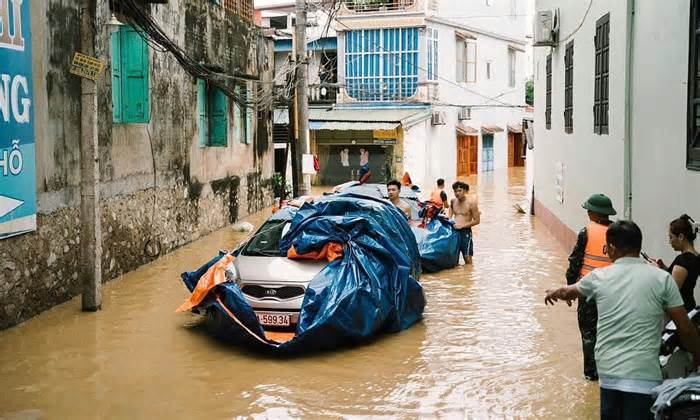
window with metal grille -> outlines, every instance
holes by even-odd
[[[216,0],[219,5],[223,1],[223,6],[225,10],[229,13],[236,15],[250,22],[254,21],[253,20],[253,0]]]
[[[597,134],[608,134],[609,126],[608,122],[609,100],[609,48],[610,42],[609,38],[610,26],[610,16],[609,13],[599,19],[596,23],[596,32],[594,41],[595,47],[595,81],[594,104],[593,110],[594,116],[594,132]]]
[[[687,169],[700,170],[700,64],[698,61],[700,60],[700,0],[691,0],[690,9],[690,26],[688,88],[687,141]]]
[[[564,92],[565,96],[564,101],[564,125],[566,133],[573,133],[573,68],[574,46],[574,41],[572,40],[566,45],[565,54],[565,79]]]
[[[437,28],[427,28],[427,80],[434,81],[438,80],[438,32]]]
[[[418,84],[419,40],[417,28],[389,28],[385,29],[346,31],[345,67],[345,75],[347,94],[354,99],[365,101],[387,101],[407,99],[415,94]]]
[[[551,100],[552,84],[552,58],[550,53],[546,59],[546,95],[545,118],[545,129],[551,129],[551,112],[552,104]]]

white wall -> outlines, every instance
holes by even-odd
[[[685,212],[700,222],[700,171],[686,170],[686,138],[688,76],[689,6],[687,1],[679,2],[636,2],[633,77],[632,147],[633,151],[632,217],[640,225],[644,234],[644,247],[650,255],[662,256],[667,263],[671,262],[673,252],[668,244],[667,231],[669,222]]]
[[[486,31],[493,32],[517,39],[524,39],[527,29],[525,24],[527,9],[527,0],[489,0],[487,5],[487,0],[440,0],[437,14],[441,17]],[[512,16],[512,11],[515,11],[515,16]]]
[[[581,205],[592,193],[604,193],[611,198],[620,215],[623,209],[624,105],[625,27],[625,5],[623,1],[593,0],[590,12],[584,23],[574,36],[573,133],[567,135],[564,131],[564,61],[565,43],[552,48],[552,117],[551,131],[545,128],[546,55],[550,52],[550,47],[535,47],[535,153],[536,157],[535,178],[536,199],[551,211],[572,230],[576,231],[587,223],[587,216]],[[596,135],[593,130],[594,72],[594,37],[596,20],[610,11],[610,22],[609,135]],[[546,0],[536,0],[536,10],[546,10],[559,6],[561,19],[560,38],[565,38],[574,31],[584,16],[587,2]],[[563,205],[556,200],[555,183],[555,162],[564,162],[564,200]]]

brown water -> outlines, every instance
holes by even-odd
[[[580,347],[575,310],[564,305],[546,308],[542,301],[544,288],[564,281],[566,254],[536,219],[516,213],[511,206],[525,195],[521,169],[468,179],[477,192],[483,213],[482,224],[476,228],[474,265],[421,277],[428,301],[423,322],[402,333],[387,336],[363,347],[285,360],[259,356],[214,341],[206,334],[194,315],[172,312],[188,295],[178,276],[183,271],[195,269],[217,252],[240,241],[243,235],[226,228],[105,285],[103,310],[97,313],[81,313],[78,298],[0,334],[0,418],[228,418],[239,416],[262,418],[313,417],[386,417],[501,418],[505,417],[596,418],[599,388],[582,380]],[[260,213],[248,219],[257,226],[266,216]]]

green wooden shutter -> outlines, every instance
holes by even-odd
[[[246,88],[246,100],[247,104],[246,109],[246,136],[245,140],[246,144],[251,144],[253,140],[254,128],[254,118],[253,97],[253,93],[252,89],[249,83]]]
[[[241,112],[241,107],[237,99],[234,103],[234,137],[236,142],[240,143],[244,143],[243,137],[245,134],[245,121],[242,117]],[[235,87],[236,98],[241,98],[241,87],[237,84]]]
[[[210,92],[209,97],[210,110],[209,117],[209,145],[223,147],[227,146],[227,124],[228,104],[227,97],[223,91],[217,88],[213,88]]]
[[[131,27],[121,28],[122,34],[122,67],[123,83],[124,89],[122,93],[123,107],[123,119],[125,123],[147,123],[149,120],[149,96],[148,91],[149,79],[148,46],[139,33]]]
[[[122,123],[122,75],[121,52],[121,41],[120,32],[115,32],[111,34],[111,61],[112,101],[113,123]]]
[[[207,95],[206,82],[201,79],[197,79],[198,97],[198,104],[199,126],[199,146],[203,147],[207,146],[208,128],[207,103]]]

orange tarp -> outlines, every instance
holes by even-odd
[[[176,312],[182,312],[190,310],[202,302],[212,288],[225,282],[225,267],[231,263],[234,259],[233,255],[228,254],[223,257],[215,264],[201,277],[196,286],[189,299],[176,309]]]
[[[325,244],[321,250],[303,254],[298,254],[293,245],[288,251],[287,258],[292,259],[302,259],[319,260],[326,259],[329,263],[343,256],[343,247],[341,243],[330,242]]]

